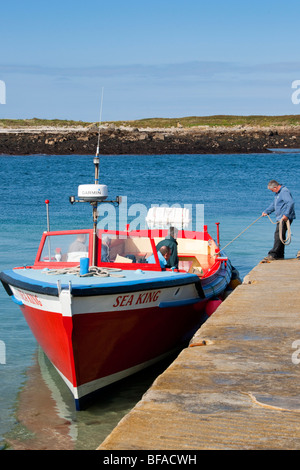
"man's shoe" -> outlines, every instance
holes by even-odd
[[[276,258],[271,255],[267,255],[264,259],[264,261],[272,261],[278,259]]]

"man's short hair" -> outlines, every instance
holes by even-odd
[[[280,183],[279,183],[275,180],[271,180],[268,184],[268,189],[272,189],[280,185]]]
[[[160,251],[162,255],[164,255],[170,252],[171,250],[169,246],[163,246],[158,250]]]

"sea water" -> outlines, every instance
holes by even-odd
[[[296,214],[300,203],[299,171],[300,167],[300,154],[292,151],[281,153],[242,155],[200,155],[104,156],[100,158],[100,183],[108,185],[109,199],[115,199],[116,195],[126,196],[128,208],[135,204],[142,204],[150,208],[151,204],[171,206],[175,204],[193,206],[204,204],[204,220],[210,234],[216,239],[216,222],[220,223],[220,246],[225,246],[261,215],[262,211],[272,202],[274,195],[266,189],[269,179],[276,179],[290,189],[296,202]],[[132,408],[166,365],[159,366],[129,379],[111,390],[97,403],[88,410],[76,413],[70,394],[46,358],[39,349],[19,309],[0,285],[0,448],[5,446],[6,441],[15,443],[11,448],[34,437],[36,444],[43,437],[19,422],[18,407],[29,380],[27,374],[38,362],[41,378],[55,403],[56,418],[65,420],[69,446],[78,449],[95,449],[111,431],[122,417]],[[71,229],[92,227],[92,215],[90,204],[70,204],[68,197],[77,194],[78,184],[94,183],[93,156],[0,156],[0,270],[33,263],[42,232],[47,229],[46,209],[45,200],[49,199],[50,225],[51,230]],[[242,278],[266,255],[273,242],[274,227],[267,218],[262,218],[227,247],[226,252]],[[299,219],[292,224],[292,243],[286,247],[286,257],[294,257],[300,248],[300,234]],[[45,408],[39,409],[33,395],[26,403],[27,412],[34,408],[33,416],[43,415]],[[44,449],[53,446],[53,441],[48,444],[45,440]],[[66,441],[61,440],[62,449]]]

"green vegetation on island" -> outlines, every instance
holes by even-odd
[[[220,127],[249,126],[258,126],[262,127],[279,126],[295,126],[300,125],[300,115],[272,116],[262,116],[258,115],[248,116],[222,115],[217,115],[213,116],[205,116],[201,117],[193,116],[194,117],[173,118],[169,119],[159,118],[144,119],[136,121],[130,121],[130,125],[138,127],[162,127],[164,128],[175,127],[179,125],[186,128],[197,126]]]
[[[91,122],[86,122],[70,120],[52,119],[47,119],[34,118],[30,119],[0,119],[0,127],[5,128],[21,128],[44,127],[55,127],[59,128],[64,127],[85,127],[91,125]]]
[[[246,116],[224,115],[216,115],[214,116],[197,116],[177,118],[151,118],[136,120],[103,122],[102,124],[112,124],[116,126],[127,126],[139,128],[164,128],[179,127],[188,128],[197,126],[220,127],[248,126],[255,127],[288,126],[300,126],[300,115],[266,116],[258,115]],[[54,119],[45,119],[33,118],[31,119],[0,119],[0,128],[23,128],[46,127],[66,128],[87,127],[97,124],[97,123],[70,120]]]

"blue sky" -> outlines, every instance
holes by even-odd
[[[1,43],[0,66],[0,80],[6,84],[6,104],[0,104],[0,118],[53,118],[98,121],[101,93],[104,88],[103,120],[126,120],[153,117],[168,117],[199,116],[219,114],[237,114],[241,115],[262,114],[271,115],[300,114],[300,106],[292,103],[292,82],[300,79],[299,35],[300,2],[295,0],[253,0],[249,2],[234,0],[223,1],[191,0],[111,0],[61,1],[11,0],[1,5],[0,39]]]

